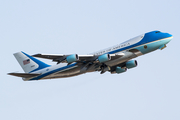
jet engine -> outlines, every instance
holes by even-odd
[[[137,66],[137,61],[136,60],[133,60],[126,62],[126,66],[128,69],[133,68]]]
[[[111,60],[111,56],[108,54],[104,54],[100,56],[99,55],[98,59],[100,63],[101,63]]]
[[[119,73],[117,74],[122,73],[127,71],[127,68],[122,68],[117,66],[116,69],[116,73]]]
[[[77,54],[73,54],[71,55],[70,55],[66,57],[66,61],[69,63],[75,62],[79,60],[79,58]]]

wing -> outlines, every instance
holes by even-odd
[[[73,54],[69,55],[57,54],[36,54],[31,56],[36,57],[47,59],[49,59],[55,62],[60,63],[70,63],[68,60],[68,58],[72,58],[72,59],[76,57],[74,57],[72,56],[78,56],[76,60],[72,61],[72,62],[76,61],[77,62],[93,62],[97,60],[97,58],[101,55],[81,55]],[[122,53],[120,54],[112,54],[108,55],[110,56],[112,60],[123,56],[124,54]]]
[[[8,73],[8,75],[13,75],[13,76],[26,78],[33,77],[40,75],[42,74],[30,73]]]
[[[37,57],[42,58],[49,59],[55,62],[60,63],[66,63],[71,64],[72,62],[76,62],[82,64],[82,66],[83,66],[81,70],[89,71],[87,72],[97,71],[101,71],[101,74],[107,71],[111,72],[115,71],[115,70],[117,66],[125,69],[126,67],[126,62],[133,58],[134,58],[143,54],[138,50],[134,49],[130,49],[132,50],[129,50],[121,52],[114,54],[110,54],[94,55],[81,55],[73,54],[69,55],[57,54],[37,54],[33,55],[33,57]],[[135,64],[133,65],[136,66]],[[135,63],[135,61],[133,62]],[[117,68],[119,69],[121,68]],[[122,70],[118,70],[120,71]]]

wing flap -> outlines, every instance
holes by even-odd
[[[8,75],[12,75],[13,76],[27,78],[34,77],[42,74],[34,73],[8,73]]]

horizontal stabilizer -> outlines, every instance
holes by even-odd
[[[42,74],[34,73],[8,73],[8,75],[11,75],[19,77],[27,78],[34,77]]]

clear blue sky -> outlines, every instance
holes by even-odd
[[[19,0],[14,1],[8,0],[0,1],[0,31],[1,49],[0,96],[0,119],[3,120],[180,120],[180,81],[179,72],[180,64],[179,59],[180,33],[180,0],[152,0],[148,1],[140,0],[128,0],[124,1],[114,0],[93,0],[89,1],[79,0],[78,1],[68,0],[64,1],[60,0],[53,0],[49,1],[45,0],[40,1],[34,0],[29,1]],[[25,82],[20,78],[6,75],[10,72],[24,72],[15,59],[12,53],[23,51],[29,54],[43,53],[60,54],[72,54],[70,53],[84,54],[89,53],[115,45],[136,36],[154,30],[158,30],[172,34],[174,38],[163,51],[159,50],[149,54],[136,58],[138,62],[138,67],[128,70],[126,73],[114,75],[107,73],[101,75],[98,73],[91,73],[70,78],[50,80]],[[50,61],[44,60],[49,64],[55,64]]]

